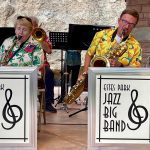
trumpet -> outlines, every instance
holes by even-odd
[[[33,30],[32,35],[34,39],[38,41],[39,43],[43,42],[46,37],[46,33],[42,28],[38,28],[38,27],[34,29]]]

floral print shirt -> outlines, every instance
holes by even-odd
[[[21,46],[20,47],[20,48],[16,45],[12,48],[14,42],[15,36],[13,36],[4,40],[4,41],[0,47],[0,62],[2,62],[4,58],[6,50],[12,49],[11,48],[13,49],[9,52],[8,57],[11,58],[15,51],[19,50],[14,56],[8,63],[7,65],[10,66],[39,66],[42,62],[41,57],[43,53],[41,47],[38,42],[34,40],[32,36]]]
[[[126,40],[116,45],[120,46],[120,53],[122,49],[126,49],[124,53],[120,56],[118,57],[118,61],[122,63],[124,67],[125,66],[140,67],[141,65],[142,55],[142,51],[139,42],[130,34]],[[109,56],[108,54],[112,51],[116,44],[117,43],[115,39],[112,42],[112,36],[116,29],[116,28],[114,29],[108,29],[97,32],[94,37],[89,48],[88,47],[87,53],[91,56],[97,55],[98,56]]]

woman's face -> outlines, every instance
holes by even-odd
[[[21,36],[22,37],[19,41],[22,43],[26,41],[31,34],[32,31],[31,30],[29,27],[19,24],[17,24],[15,30],[16,35],[17,37]]]

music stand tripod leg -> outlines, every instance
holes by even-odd
[[[66,89],[68,88],[67,83],[67,74],[65,74],[66,72],[65,73],[66,69],[67,66],[64,65],[63,58],[63,50],[61,50],[61,95],[58,100],[55,106],[56,108],[57,104],[60,104],[58,103],[62,102],[62,107],[61,105],[60,109],[65,110],[68,114],[68,108],[66,103],[64,103],[63,96],[64,92],[63,94],[63,90],[65,90],[65,94],[66,94],[68,90]],[[65,87],[63,86],[63,82],[65,85]],[[65,81],[65,84],[64,82]]]
[[[87,96],[83,99],[86,100],[86,104],[84,108],[69,115],[70,118],[72,116],[79,113],[80,112],[88,110],[88,97]]]

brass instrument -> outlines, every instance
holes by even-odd
[[[37,28],[33,29],[32,35],[34,39],[38,41],[39,43],[43,42],[46,37],[46,32],[41,28]]]
[[[110,67],[110,65],[109,61],[106,56],[99,56],[95,55],[91,61],[90,66],[93,67]]]
[[[104,55],[106,56],[99,56],[95,55],[91,61],[90,66],[93,67],[110,67],[110,64],[109,59],[117,59],[123,55],[127,50],[127,47],[126,42],[122,42],[119,44],[116,42],[114,42],[112,46],[111,46],[109,51]],[[64,101],[66,104],[70,104],[74,102],[81,94],[84,90],[86,88],[87,90],[87,87],[85,87],[85,83],[87,83],[88,79],[87,75],[86,77],[85,77],[81,80],[76,83],[73,87],[69,93],[69,94],[64,97]]]
[[[70,104],[74,102],[80,95],[83,91],[84,89],[84,82],[86,81],[82,80],[79,80],[81,81],[77,81],[77,82],[72,88],[69,93],[69,94],[64,97],[64,101],[66,104]]]
[[[123,42],[119,44],[116,42],[111,46],[111,47],[109,51],[104,55],[106,56],[99,56],[95,55],[91,61],[90,66],[93,67],[110,67],[110,64],[109,59],[117,59],[123,55],[127,50],[127,46],[125,42]]]
[[[10,59],[9,54],[10,56],[10,53],[16,44],[16,42],[20,40],[20,39],[23,37],[19,35],[18,37],[16,36],[11,47],[7,50],[5,50],[5,53],[3,59],[0,63],[1,66],[6,66],[8,63]]]

